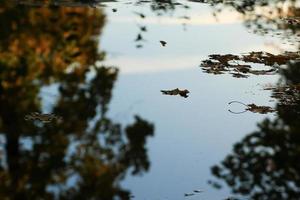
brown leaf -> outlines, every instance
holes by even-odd
[[[161,90],[162,94],[167,95],[179,95],[185,98],[189,97],[188,96],[188,93],[190,93],[187,89],[181,90],[177,88],[176,89],[170,90]]]

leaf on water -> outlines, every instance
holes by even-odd
[[[194,190],[193,192],[187,193],[184,194],[185,197],[196,195],[197,193],[201,193],[205,191],[201,190]]]
[[[181,90],[177,88],[176,89],[170,90],[161,90],[162,94],[167,95],[179,95],[185,98],[187,98],[189,93],[190,93],[187,89]]]
[[[258,105],[251,103],[253,104],[245,104],[241,102],[237,101],[232,101],[228,103],[229,105],[233,103],[237,103],[245,106],[246,107],[244,111],[236,112],[232,111],[229,109],[228,111],[235,114],[239,114],[249,111],[254,113],[265,114],[275,112],[275,109],[271,108],[273,107],[265,106],[256,106]]]
[[[185,193],[184,196],[186,197],[196,195],[193,193]]]
[[[197,193],[201,193],[205,191],[201,190],[195,190],[192,192]]]
[[[143,13],[135,12],[133,13],[137,14],[140,18],[145,18],[146,17]]]
[[[162,40],[161,39],[160,43],[163,47],[166,46],[167,42]]]
[[[248,108],[245,110],[247,110],[254,113],[265,114],[274,112],[276,111],[272,108],[268,106],[258,106],[254,104],[248,104]]]
[[[139,33],[136,38],[135,41],[137,42],[138,41],[142,41],[143,39],[142,35]]]
[[[145,26],[140,26],[140,30],[143,32],[147,32],[147,27]]]

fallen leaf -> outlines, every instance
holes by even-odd
[[[238,112],[231,111],[230,108],[228,111],[235,114],[239,114],[249,111],[254,113],[265,114],[275,112],[275,109],[272,108],[268,106],[258,106],[252,103],[253,104],[245,104],[241,102],[237,101],[232,101],[228,103],[229,105],[233,103],[237,103],[245,106],[246,107],[244,111]]]
[[[196,194],[190,193],[185,193],[184,196],[186,197],[195,195]]]
[[[176,89],[170,90],[161,90],[161,92],[165,95],[179,95],[185,98],[189,97],[188,96],[188,93],[190,93],[187,89],[181,90],[177,88]]]
[[[143,13],[136,12],[134,13],[138,15],[142,18],[145,18],[146,17]]]
[[[166,46],[167,42],[162,40],[160,42],[162,46]]]
[[[197,193],[201,193],[205,191],[201,190],[195,190],[192,192]]]

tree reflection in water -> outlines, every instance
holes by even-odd
[[[113,87],[118,75],[118,69],[113,67],[99,66],[98,61],[104,60],[104,53],[98,50],[98,38],[105,23],[105,17],[102,10],[96,9],[74,7],[64,8],[60,7],[50,8],[45,8],[14,7],[1,2],[0,17],[1,24],[0,43],[0,131],[4,139],[2,145],[2,154],[0,158],[0,193],[1,199],[93,199],[129,199],[130,193],[118,185],[128,171],[137,174],[147,171],[150,165],[145,147],[146,139],[154,134],[154,126],[137,115],[134,122],[125,128],[107,117]],[[24,120],[24,116],[32,112],[42,112],[42,101],[39,97],[42,88],[54,84],[59,86],[56,99],[52,104],[52,111],[64,120],[49,123],[31,122]]]
[[[283,81],[291,87],[298,87],[298,90],[294,90],[293,95],[287,90],[288,96],[284,93],[280,96],[276,96],[280,99],[276,108],[278,115],[275,119],[269,119],[267,118],[258,124],[258,130],[246,136],[242,141],[235,144],[233,148],[233,152],[224,159],[221,164],[212,167],[212,173],[217,177],[225,181],[232,189],[233,193],[249,196],[253,199],[300,199],[300,162],[299,164],[300,152],[300,90],[299,86],[300,82],[300,63],[290,64],[287,69],[282,71]],[[292,104],[285,104],[284,102],[292,102]]]
[[[267,118],[258,124],[258,130],[248,135],[233,146],[233,152],[228,155],[220,164],[216,165],[211,168],[213,175],[222,180],[231,188],[234,194],[240,194],[255,199],[263,200],[280,199],[300,199],[300,165],[299,161],[300,155],[300,81],[300,65],[299,61],[292,61],[280,73],[282,77],[277,87],[271,88],[274,91],[272,96],[278,100],[276,107],[277,114],[274,119]],[[296,1],[243,1],[238,4],[236,1],[231,1],[226,4],[243,14],[247,26],[252,27],[258,32],[265,33],[269,31],[282,31],[282,33],[291,33],[291,37],[296,37],[299,30],[299,23],[290,23],[289,19],[296,19],[299,15],[299,9],[296,5]],[[219,182],[214,182],[215,187],[219,187]],[[221,7],[225,5],[219,4]]]
[[[216,14],[227,8],[232,9],[240,13],[242,16],[245,26],[251,30],[255,33],[262,35],[269,34],[274,37],[278,37],[282,39],[286,43],[293,45],[293,46],[300,41],[299,34],[299,21],[298,23],[300,9],[297,0],[254,0],[232,1],[208,0],[214,9]]]

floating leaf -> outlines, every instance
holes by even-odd
[[[162,46],[166,46],[167,42],[162,40],[160,42]]]
[[[170,90],[161,90],[161,92],[165,95],[179,95],[185,98],[189,97],[188,96],[188,93],[190,93],[187,89],[181,90],[177,88],[176,89]]]
[[[228,103],[229,105],[233,103],[236,103],[244,105],[247,108],[243,111],[239,112],[234,112],[229,109],[228,111],[235,114],[239,114],[249,111],[254,113],[265,114],[274,112],[276,111],[272,108],[268,106],[258,106],[254,104],[245,104],[241,102],[237,101],[232,101]]]
[[[185,193],[184,196],[186,197],[196,195],[193,193]]]
[[[143,39],[142,35],[139,33],[136,38],[135,41],[137,42],[138,41],[142,41]]]
[[[274,112],[276,111],[272,108],[268,106],[258,106],[254,104],[248,104],[248,108],[245,110],[247,110],[254,113],[266,114],[269,113]]]
[[[143,32],[147,32],[147,27],[145,26],[140,26],[140,30]]]
[[[135,12],[133,12],[139,16],[139,17],[144,18],[146,17],[143,13]]]
[[[205,191],[201,190],[195,190],[192,192],[197,193],[201,193]]]

